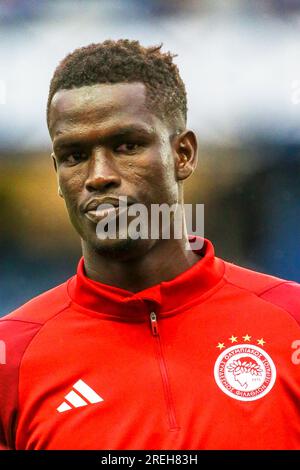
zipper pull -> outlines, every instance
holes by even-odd
[[[158,326],[157,317],[155,313],[156,312],[151,312],[150,315],[150,321],[151,325],[152,333],[154,336],[158,336],[159,332],[158,331]]]

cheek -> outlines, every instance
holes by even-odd
[[[75,203],[84,186],[84,180],[81,173],[77,171],[71,172],[67,170],[63,170],[59,175],[59,183],[67,205],[71,205]]]
[[[165,202],[173,203],[178,201],[178,185],[175,177],[174,160],[171,150],[169,145],[164,145],[160,148],[160,152],[157,157],[152,166],[153,170],[153,176],[154,182],[153,186],[158,193],[161,194],[161,198],[165,200]]]
[[[174,177],[174,169],[170,158],[167,160],[163,159],[161,155],[156,153],[155,155],[147,156],[139,160],[138,164],[133,164],[127,173],[128,178],[135,189],[135,192],[139,200],[147,200],[154,203],[163,203],[161,202],[173,203],[178,201],[178,186]]]

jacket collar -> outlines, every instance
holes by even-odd
[[[110,317],[126,318],[139,321],[152,310],[156,311],[160,316],[166,316],[176,314],[202,298],[206,298],[205,294],[209,291],[222,279],[224,272],[224,262],[215,256],[213,244],[205,238],[201,250],[194,251],[199,255],[199,260],[193,266],[169,281],[165,281],[135,293],[116,287],[91,280],[85,274],[83,256],[79,261],[77,273],[70,281],[68,287],[69,294],[74,303],[85,310]],[[194,238],[189,236],[190,240]]]

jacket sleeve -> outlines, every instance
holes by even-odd
[[[40,328],[41,324],[8,319],[4,317],[0,322],[0,449],[15,449],[15,438],[17,426],[18,412],[18,399],[19,377],[20,368],[23,356],[31,340]]]

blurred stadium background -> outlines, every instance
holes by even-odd
[[[300,177],[300,0],[294,0],[143,0],[0,0],[0,241],[1,259],[0,282],[0,315],[5,314],[33,296],[61,282],[74,273],[80,253],[79,241],[69,223],[62,200],[58,198],[55,175],[50,157],[51,146],[46,126],[45,111],[49,82],[55,67],[66,54],[77,47],[109,38],[139,39],[144,45],[163,43],[165,49],[178,54],[176,60],[187,87],[189,108],[189,126],[197,132],[200,146],[198,171],[186,185],[186,202],[205,203],[205,235],[215,243],[217,254],[236,263],[282,277],[300,281],[300,219],[299,215]]]

